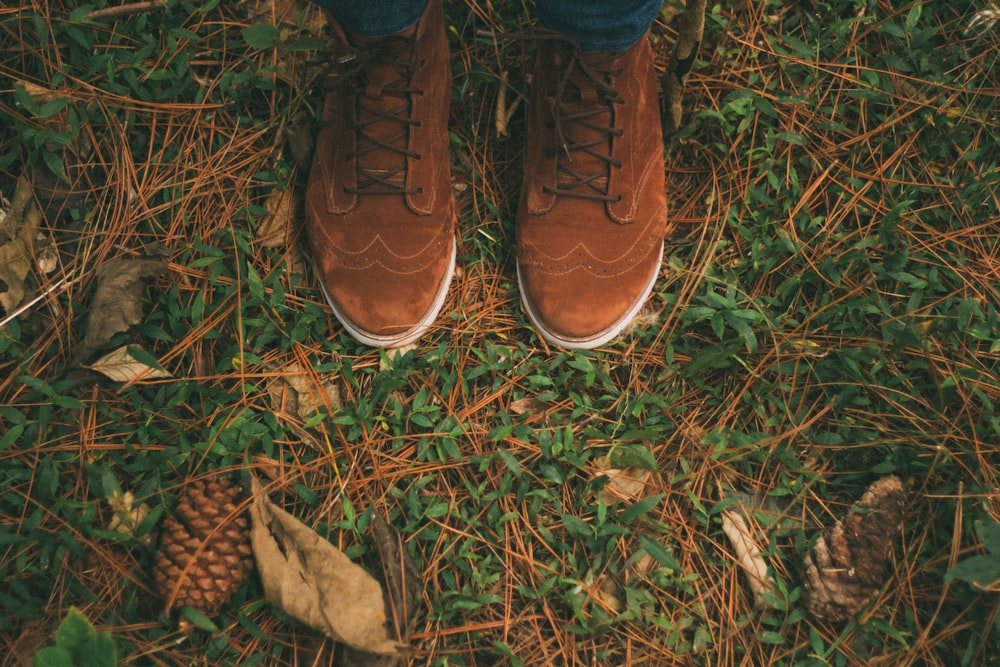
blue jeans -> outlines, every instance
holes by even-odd
[[[536,0],[536,10],[539,21],[544,27],[565,34],[577,41],[584,51],[624,51],[640,40],[654,20],[663,0]],[[419,19],[427,0],[312,0],[316,4],[328,10],[347,31],[370,37],[383,37],[397,33],[412,25]]]

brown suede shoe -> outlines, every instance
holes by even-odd
[[[616,337],[637,315],[656,281],[661,264],[666,224],[666,201],[662,133],[651,49],[645,37],[624,53],[583,53],[573,41],[557,34],[542,33],[529,96],[525,176],[516,224],[518,277],[524,309],[543,339],[565,348],[594,348]]]
[[[412,343],[430,327],[444,303],[455,265],[455,207],[451,189],[447,129],[451,76],[441,1],[430,0],[419,22],[400,35],[377,40],[348,37],[335,25],[345,49],[336,58],[306,193],[306,227],[320,284],[338,320],[354,338],[370,346],[391,347]]]

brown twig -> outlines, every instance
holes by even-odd
[[[119,5],[91,11],[86,14],[84,18],[91,21],[96,21],[109,18],[114,19],[161,9],[165,8],[167,4],[166,0],[147,0],[145,1]]]

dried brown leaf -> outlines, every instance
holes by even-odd
[[[682,102],[684,87],[689,74],[694,65],[703,35],[706,0],[689,0],[679,20],[678,35],[668,64],[662,76],[661,83],[663,93],[661,97],[661,106],[663,126],[665,135],[672,135],[680,128],[682,116]]]
[[[26,291],[26,280],[31,268],[32,244],[34,233],[40,226],[42,217],[34,199],[32,187],[29,181],[22,176],[17,181],[12,201],[5,204],[0,212],[0,280],[6,288],[0,292],[0,305],[7,314],[13,312],[24,298]]]
[[[20,85],[37,103],[42,104],[66,97],[66,94],[59,91],[53,90],[26,80],[14,79],[15,84]]]
[[[589,599],[584,604],[588,604],[593,601],[606,610],[617,614],[624,610],[623,598],[625,594],[621,578],[607,574],[603,574],[597,577],[589,587],[581,584],[573,588],[575,595],[586,594]]]
[[[380,514],[373,513],[372,530],[378,550],[387,587],[388,599],[398,640],[407,643],[412,632],[417,600],[423,588],[422,578],[403,541],[395,529],[386,522]]]
[[[652,471],[643,468],[633,467],[629,467],[621,469],[613,468],[597,473],[609,478],[608,484],[600,491],[606,503],[613,504],[621,501],[634,502],[641,498],[652,475]]]
[[[731,544],[738,563],[747,576],[749,585],[758,603],[762,602],[762,596],[772,591],[775,585],[772,577],[768,574],[766,561],[761,554],[764,550],[753,537],[747,521],[739,511],[728,509],[722,512],[722,528]]]
[[[608,482],[600,491],[602,499],[611,506],[623,502],[631,504],[643,498],[653,472],[645,468],[628,466],[623,468],[611,468],[595,471],[594,478],[603,476],[608,478]],[[624,580],[621,576],[600,575],[589,590],[589,594],[606,609],[618,613],[624,609]],[[639,550],[630,557],[626,570],[628,577],[644,577],[654,568],[655,562],[645,551]]]
[[[391,613],[397,640],[404,644],[408,642],[414,626],[417,599],[423,587],[421,577],[400,536],[377,512],[372,514],[372,529],[382,565],[386,594],[385,606]],[[394,667],[400,663],[401,655],[380,655],[349,648],[345,648],[341,656],[342,667]]]
[[[54,240],[42,232],[35,235],[36,261],[36,266],[40,274],[47,275],[58,269],[59,259],[58,248]]]
[[[311,417],[324,407],[331,411],[340,409],[343,405],[339,387],[335,382],[322,379],[317,383],[317,374],[303,370],[297,363],[293,363],[281,371],[281,375],[268,386],[272,409],[276,412],[290,414],[305,420]]]
[[[383,590],[379,582],[325,539],[294,517],[270,502],[256,478],[252,482],[253,495],[251,540],[266,599],[294,618],[353,648],[369,653],[396,656],[405,647],[393,639],[387,627]]]
[[[407,344],[392,348],[386,350],[386,354],[380,355],[379,366],[379,371],[388,371],[394,369],[398,361],[409,352],[419,349],[419,342],[413,342]]]
[[[84,367],[101,373],[113,381],[127,383],[139,380],[171,377],[170,373],[163,369],[149,366],[135,359],[129,351],[130,346],[124,345],[104,355],[92,364],[83,364]]]
[[[286,127],[285,139],[292,158],[298,168],[303,172],[308,172],[310,168],[314,149],[314,140],[310,116],[304,112],[299,112],[291,117]]]
[[[78,363],[88,358],[116,334],[128,330],[130,326],[141,322],[143,306],[142,293],[143,279],[163,276],[167,270],[167,263],[165,259],[144,258],[111,260],[97,268],[97,287],[87,317],[86,334],[76,350],[76,359]]]
[[[829,533],[820,537],[811,553],[806,556],[805,586],[807,608],[817,618],[833,623],[846,621],[860,610],[884,583],[889,565],[889,551],[899,532],[905,504],[905,493],[899,479],[893,475],[873,482],[844,519],[837,522]]]
[[[274,189],[269,195],[264,205],[270,214],[260,223],[257,229],[257,238],[264,247],[273,248],[283,247],[288,244],[296,217],[297,207],[293,189],[289,187],[283,190]]]
[[[498,92],[495,114],[495,127],[498,137],[505,138],[509,137],[508,126],[511,118],[522,100],[522,96],[518,95],[510,105],[507,104],[507,91],[509,87],[508,81],[509,75],[507,71],[501,73],[501,80]]]
[[[22,301],[26,292],[25,282],[31,266],[28,247],[20,237],[0,246],[0,281],[6,285],[6,291],[0,291],[0,305],[6,313],[11,313]]]
[[[509,407],[510,412],[515,415],[519,415],[539,413],[543,413],[551,407],[551,403],[532,397],[526,397],[512,401]]]
[[[151,509],[146,503],[135,504],[135,498],[132,492],[116,492],[108,498],[108,502],[114,512],[107,526],[108,530],[127,536],[134,536],[137,528],[150,515]],[[153,542],[153,534],[149,533],[139,538],[140,543],[150,547]]]

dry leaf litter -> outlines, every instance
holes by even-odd
[[[86,361],[117,333],[126,332],[132,326],[141,322],[143,313],[143,285],[145,279],[159,277],[166,274],[168,267],[166,260],[160,258],[113,259],[96,268],[97,287],[89,308],[85,336],[74,351],[77,362]]]
[[[291,515],[271,502],[258,481],[254,478],[252,485],[254,500],[251,510],[253,552],[267,600],[301,622],[322,632],[333,639],[360,651],[374,654],[397,655],[405,648],[388,628],[383,590],[379,582],[324,538]]]

